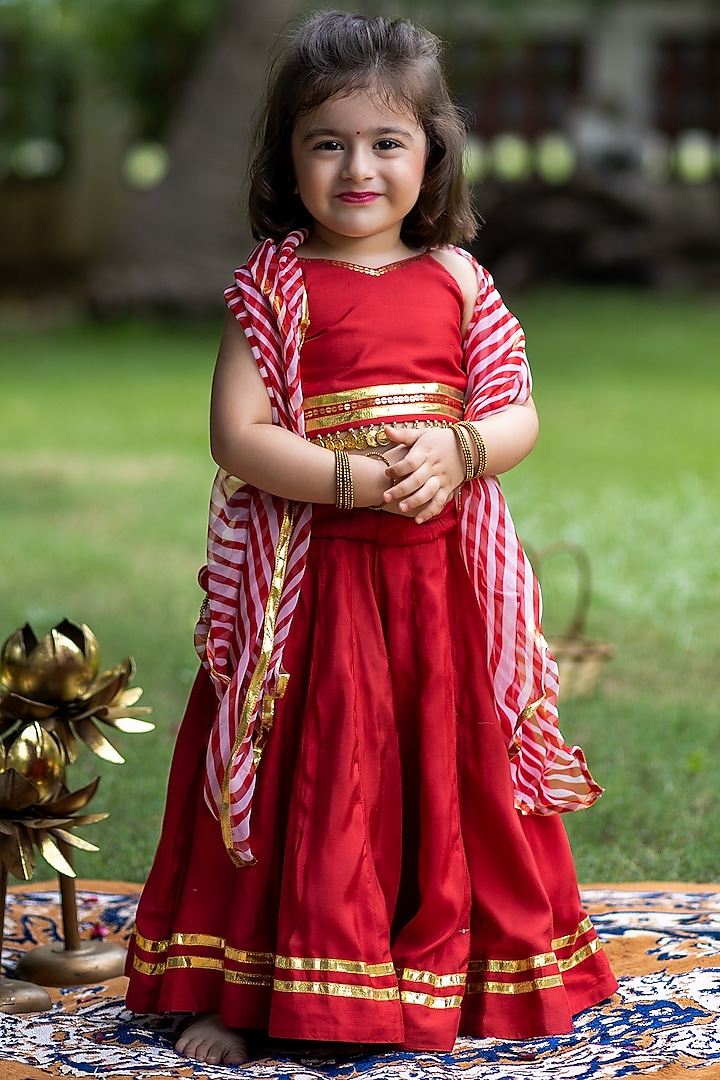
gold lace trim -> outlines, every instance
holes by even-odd
[[[527,993],[562,986],[562,978],[560,974],[555,974],[521,982],[503,982],[487,981],[469,982],[466,989],[468,994],[479,993],[507,995],[513,995]]]
[[[391,445],[391,441],[384,430],[384,426],[380,424],[374,424],[355,429],[351,428],[347,430],[331,432],[314,436],[308,440],[314,444],[330,449],[361,450]],[[449,427],[453,421],[430,418],[422,421],[416,420],[412,422],[400,422],[396,426],[404,428],[410,427],[417,428],[422,424],[427,427]]]
[[[166,956],[152,964],[135,955],[133,961],[134,969],[145,975],[160,976],[168,970],[200,969],[222,971],[227,982],[244,985],[270,987],[281,992],[307,993],[378,1000],[397,1000],[432,1008],[459,1008],[462,995],[442,993],[454,989],[472,994],[479,993],[517,995],[562,986],[562,974],[589,958],[601,948],[597,937],[575,949],[569,957],[557,958],[554,950],[563,947],[574,946],[579,938],[592,929],[590,918],[585,918],[574,934],[552,940],[552,952],[515,960],[470,961],[467,973],[440,974],[408,968],[396,968],[389,962],[376,964],[335,958],[290,957],[227,947],[224,938],[199,934],[175,934],[169,939],[155,942],[136,933],[136,945],[148,954],[165,953],[170,946],[203,947],[224,952],[224,957],[188,953]],[[273,977],[278,970],[290,973],[315,972],[326,974],[352,975],[369,980],[370,986],[329,978],[315,980]],[[488,978],[487,975],[516,975],[525,972],[538,973],[533,977],[514,981]],[[376,980],[394,977],[405,986],[378,986]],[[430,990],[412,989],[406,984],[418,984]],[[544,967],[556,967],[555,971],[539,974]],[[241,965],[245,970],[229,967],[227,963]],[[258,967],[260,971],[250,971],[248,967]]]
[[[344,269],[374,277],[380,277],[392,271],[420,261],[428,256],[429,250],[417,255],[379,267],[370,267],[360,264],[331,259],[299,257],[300,262],[311,262],[339,267]]]
[[[449,422],[454,422],[462,418],[464,410],[464,394],[454,387],[437,383],[420,383],[416,384],[386,384],[358,388],[305,398],[303,407],[307,435],[338,425],[357,426],[368,422],[391,422],[395,418],[411,416],[441,418]]]

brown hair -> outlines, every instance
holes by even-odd
[[[256,133],[257,152],[250,168],[249,217],[254,237],[280,240],[294,228],[311,226],[312,220],[296,192],[291,160],[291,138],[299,114],[313,109],[332,97],[371,88],[384,102],[409,108],[425,132],[428,146],[425,175],[417,203],[404,220],[401,237],[410,246],[435,246],[472,240],[478,227],[461,167],[466,128],[460,113],[450,97],[441,65],[442,45],[433,34],[405,19],[372,18],[335,11],[310,17],[282,46],[271,64],[264,107]]]

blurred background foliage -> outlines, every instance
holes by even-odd
[[[217,306],[228,263],[252,243],[240,207],[250,131],[263,80],[267,53],[282,25],[310,8],[301,0],[97,0],[0,0],[0,290],[12,296],[60,285],[98,314],[161,310],[205,312]],[[470,118],[466,171],[486,223],[474,250],[507,289],[548,280],[622,281],[646,285],[718,284],[720,275],[720,0],[524,0],[338,0],[336,7],[390,15],[405,13],[425,23],[447,41],[450,86]]]
[[[91,0],[4,0],[0,5],[0,32],[6,40],[2,53],[2,139],[6,143],[33,137],[54,137],[63,144],[66,140],[69,105],[79,80],[108,85],[132,105],[136,131],[142,138],[162,139],[178,95],[186,80],[194,59],[222,8],[224,0]]]

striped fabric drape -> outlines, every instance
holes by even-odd
[[[206,567],[200,577],[208,597],[196,629],[196,648],[216,687],[219,703],[207,750],[205,799],[220,821],[227,850],[236,865],[251,864],[250,814],[258,754],[253,750],[272,722],[272,702],[282,695],[287,678],[280,665],[301,584],[311,532],[312,507],[273,497],[219,470],[211,494]],[[540,631],[541,601],[538,583],[518,540],[497,479],[483,478],[462,487],[460,533],[463,556],[488,629],[488,663],[496,695],[499,718],[509,746],[518,809],[530,813],[558,813],[591,804],[601,792],[588,772],[581,749],[565,747],[557,725],[557,668]],[[279,245],[267,240],[258,245],[225,294],[229,308],[241,324],[268,390],[274,423],[304,437],[299,361],[307,310],[302,272],[294,251],[305,235],[297,230]],[[502,302],[489,274],[472,260],[478,275],[478,300],[465,342],[468,383],[465,417],[474,421],[527,399],[532,389],[521,327]]]

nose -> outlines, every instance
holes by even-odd
[[[368,179],[374,176],[375,170],[372,149],[360,143],[356,143],[347,148],[343,161],[342,178],[355,182]]]

